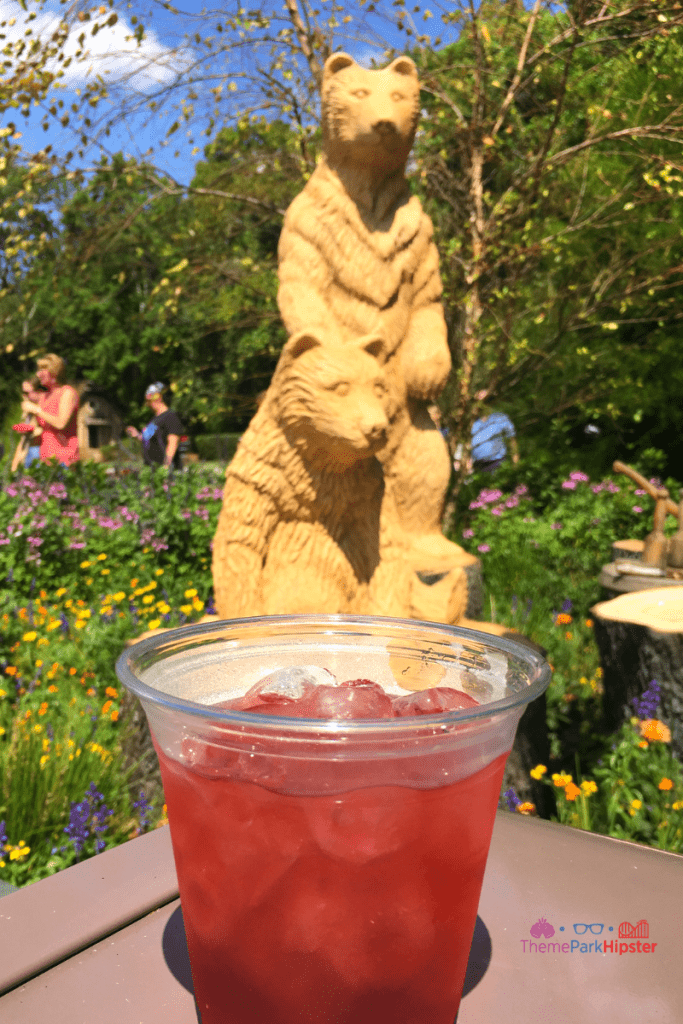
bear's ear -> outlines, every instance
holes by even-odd
[[[321,345],[320,340],[310,332],[302,331],[291,336],[285,344],[282,351],[282,355],[292,360],[296,360],[305,352]]]
[[[348,67],[352,66],[356,63],[352,57],[343,52],[337,52],[328,58],[324,66],[324,78],[330,77],[342,70]]]
[[[395,72],[399,74],[411,77],[417,79],[418,75],[417,68],[412,59],[406,56],[401,56],[392,62],[386,70]]]
[[[381,336],[369,335],[359,339],[358,344],[360,348],[375,358],[376,358],[380,365],[384,366],[387,356],[387,351],[385,341]]]

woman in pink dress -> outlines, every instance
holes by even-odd
[[[38,404],[27,400],[22,403],[22,411],[26,413],[35,413],[38,417],[38,424],[43,427],[40,450],[41,462],[55,458],[64,465],[70,465],[79,460],[76,420],[79,400],[75,389],[64,382],[65,361],[53,353],[37,359],[37,376],[40,383],[47,391]]]

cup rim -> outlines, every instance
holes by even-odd
[[[173,628],[140,640],[124,650],[116,661],[115,668],[118,679],[125,687],[142,701],[222,726],[248,727],[263,734],[276,732],[289,735],[317,733],[337,736],[346,732],[357,736],[373,733],[397,734],[402,731],[478,722],[531,703],[548,688],[552,672],[547,661],[539,652],[511,638],[498,636],[469,628],[428,621],[365,615],[323,614],[262,616],[211,621]],[[529,670],[529,684],[499,699],[470,708],[433,714],[381,719],[311,719],[224,709],[168,694],[143,682],[130,666],[148,658],[151,665],[167,646],[180,652],[179,642],[230,630],[247,630],[258,625],[320,627],[321,636],[335,626],[361,626],[380,623],[390,630],[420,630],[474,644],[510,655]]]

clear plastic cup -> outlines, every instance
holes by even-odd
[[[551,673],[544,659],[523,644],[455,627],[375,617],[283,616],[210,623],[166,632],[135,644],[118,659],[117,676],[142,702],[160,761],[197,1004],[204,1024],[385,1024],[451,1024],[458,1009],[505,762],[524,707],[547,687]],[[366,720],[313,720],[217,709],[211,706],[276,669],[294,665],[326,667],[341,681],[359,678],[415,690],[448,684],[469,692],[481,705],[436,715]]]

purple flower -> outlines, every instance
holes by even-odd
[[[562,612],[567,613],[571,612],[573,605],[572,601],[566,598],[562,605]]]
[[[0,849],[2,849],[7,842],[8,838],[5,828],[5,820],[3,819],[0,823]]]
[[[67,835],[73,845],[78,859],[89,834],[88,822],[91,810],[89,802],[86,799],[79,803],[75,802],[71,802],[70,816],[68,825],[63,830]]]
[[[148,801],[143,790],[140,790],[140,800],[133,802],[133,808],[139,811],[140,815],[140,830],[141,832],[148,828],[150,823],[149,812],[151,809],[152,805],[150,801]]]
[[[641,719],[648,719],[656,717],[661,697],[661,688],[657,681],[653,679],[647,688],[640,697],[633,700],[632,704],[635,715]]]
[[[514,812],[521,803],[522,802],[515,792],[514,788],[510,788],[505,791],[503,795],[509,810]]]

